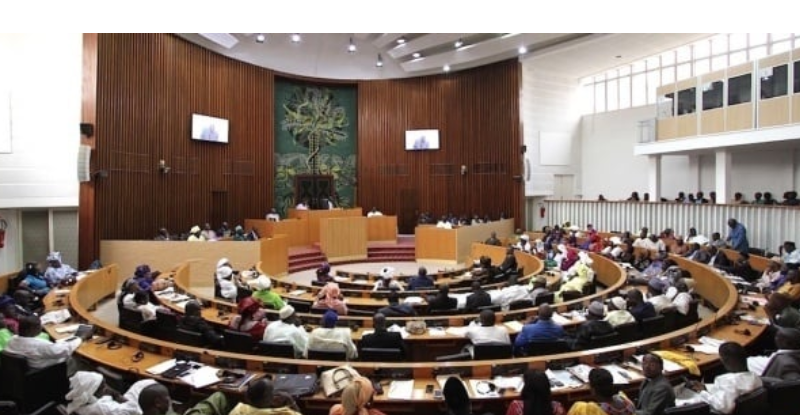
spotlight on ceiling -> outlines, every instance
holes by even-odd
[[[518,48],[518,53],[521,55],[523,55],[527,53],[528,52],[527,47],[523,45]]]
[[[463,46],[464,44],[463,40],[460,38],[454,43],[454,47],[457,49]]]
[[[293,33],[291,36],[291,41],[294,43],[299,43],[302,39],[300,34],[298,33]]]
[[[402,45],[406,43],[406,39],[403,37],[401,37],[396,40],[396,41],[398,45]]]
[[[256,36],[255,41],[258,43],[264,43],[266,39],[266,36],[262,33],[260,33]]]
[[[450,69],[450,65],[446,64],[443,67],[443,71],[445,72],[449,72],[451,68]]]
[[[376,63],[376,67],[380,68],[383,67],[383,62],[381,54],[379,52]]]
[[[417,52],[414,52],[412,55],[412,56],[414,59],[418,59],[422,56],[421,53]]]
[[[352,36],[349,40],[348,51],[348,53],[355,53],[357,50],[356,44],[355,46]]]

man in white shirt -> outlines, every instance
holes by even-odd
[[[10,339],[4,351],[26,357],[29,367],[33,369],[40,369],[55,365],[66,361],[81,344],[83,339],[76,337],[70,339],[63,342],[55,343],[50,342],[37,337],[42,331],[41,320],[36,316],[27,316],[19,318],[19,334]]]
[[[345,350],[348,360],[353,360],[357,358],[357,349],[351,338],[351,331],[347,328],[338,328],[334,326],[338,320],[338,314],[332,310],[327,310],[322,318],[322,326],[315,329],[311,332],[308,341],[308,349],[334,351]]]
[[[665,285],[659,278],[652,278],[648,284],[648,293],[649,297],[647,301],[652,304],[657,314],[667,307],[671,306],[672,302],[670,298],[664,293]]]
[[[615,327],[627,323],[632,323],[636,321],[634,317],[627,309],[627,303],[625,299],[619,296],[611,298],[608,304],[608,311],[606,314],[605,320]]]
[[[264,333],[263,341],[272,342],[278,342],[289,343],[293,345],[296,357],[302,357],[307,349],[308,339],[308,333],[301,327],[296,325],[295,311],[293,307],[289,305],[284,305],[279,312],[280,321],[270,323]]]
[[[676,295],[673,296],[672,304],[677,310],[677,311],[683,315],[687,315],[689,311],[690,305],[693,299],[689,291],[689,281],[685,278],[681,278],[675,287],[670,287],[667,294],[669,298],[671,289],[676,291]],[[693,279],[692,284],[693,286]]]
[[[762,387],[762,381],[756,374],[747,371],[747,353],[742,345],[734,342],[725,342],[719,348],[720,358],[728,373],[716,377],[713,384],[707,385],[697,382],[692,382],[687,385],[698,394],[691,401],[699,400],[708,403],[714,413],[731,414],[735,410],[736,398],[754,390]]]
[[[800,262],[800,252],[796,248],[795,242],[791,241],[785,241],[782,247],[783,254],[782,259],[783,264],[791,265],[797,267]]]
[[[238,293],[238,289],[235,283],[232,281],[233,277],[233,271],[230,266],[224,265],[226,266],[219,267],[216,272],[216,276],[220,289],[220,295],[224,298],[231,301],[236,301]]]
[[[65,397],[69,402],[67,406],[67,413],[71,414],[86,415],[141,415],[141,410],[137,401],[140,393],[145,387],[158,383],[154,380],[150,379],[141,380],[133,384],[124,395],[108,387],[104,381],[103,376],[97,372],[79,371],[70,378],[70,390]]]
[[[382,212],[378,211],[376,207],[373,207],[371,211],[369,213],[368,211],[367,217],[383,216]]]
[[[266,216],[266,220],[268,221],[279,222],[280,220],[280,216],[275,208],[272,208],[270,212]]]
[[[490,343],[497,344],[511,344],[509,333],[505,327],[496,325],[496,320],[495,313],[491,310],[482,310],[479,316],[480,325],[473,321],[466,329],[464,336],[471,340],[472,344],[464,348],[472,355],[474,351],[473,345]]]

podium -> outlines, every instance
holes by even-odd
[[[362,216],[362,208],[319,210],[299,210],[292,208],[286,210],[288,218],[306,220],[307,225],[306,228],[307,235],[306,240],[308,244],[313,244],[321,241],[320,236],[320,221],[327,218],[358,217]]]
[[[331,262],[335,262],[367,259],[368,255],[367,250],[367,218],[360,216],[349,216],[351,217],[327,218],[319,220],[320,229],[319,227],[320,248],[326,255]]]

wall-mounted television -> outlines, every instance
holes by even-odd
[[[425,130],[407,130],[405,133],[405,150],[436,150],[440,148],[439,133],[439,129],[427,129]]]
[[[229,120],[198,114],[192,114],[192,133],[191,138],[195,140],[213,142],[228,143]]]

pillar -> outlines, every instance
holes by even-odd
[[[718,149],[715,154],[716,158],[715,169],[715,187],[717,203],[727,203],[734,198],[731,192],[731,153],[726,149]]]
[[[650,197],[650,201],[654,201],[656,202],[660,201],[661,173],[661,155],[650,155],[648,158],[648,192]]]

